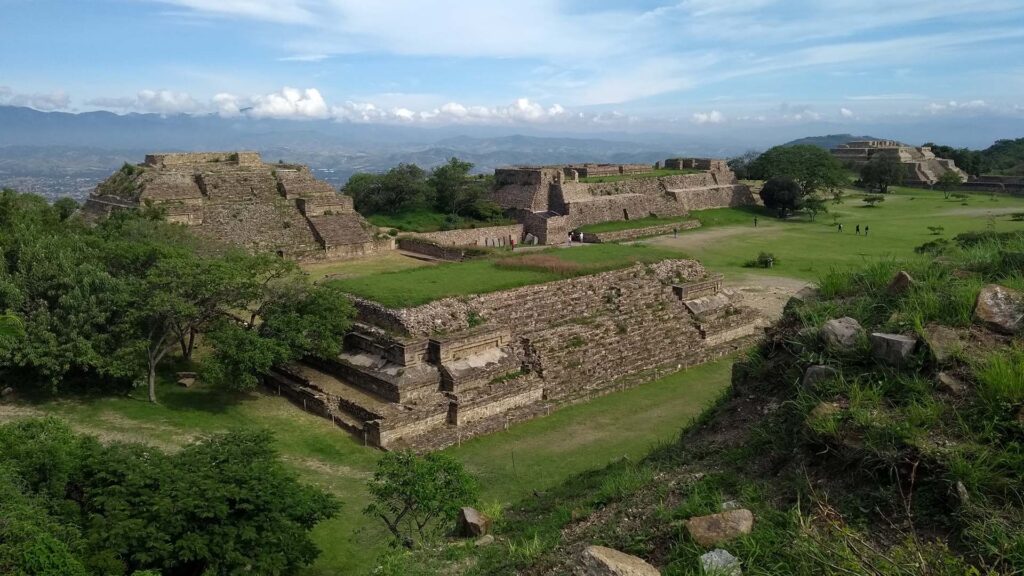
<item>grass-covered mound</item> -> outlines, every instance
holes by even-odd
[[[575,478],[506,510],[497,525],[497,542],[488,547],[458,546],[392,559],[396,573],[507,574],[568,573],[581,548],[596,543],[645,558],[667,575],[702,574],[699,557],[711,548],[697,545],[686,528],[688,518],[720,512],[724,505],[747,508],[756,516],[751,533],[717,544],[740,559],[746,575],[937,574],[1017,574],[1024,570],[1024,344],[1021,337],[991,331],[972,314],[981,287],[989,283],[1024,290],[1024,272],[1016,255],[1024,253],[1024,235],[985,234],[959,238],[940,252],[824,276],[817,297],[793,301],[762,344],[734,368],[732,389],[673,443],[657,448],[641,462],[623,460]],[[896,333],[920,338],[919,348],[900,366],[882,365],[872,353],[866,333]],[[856,319],[866,331],[844,352],[824,345],[820,330],[828,320],[843,317]],[[835,370],[835,376],[804,382],[807,367],[821,365]],[[907,270],[915,282],[902,292],[888,287],[899,270]]]
[[[338,286],[345,291],[380,303],[390,307],[411,307],[447,297],[486,293],[628,267],[637,262],[650,263],[683,256],[677,251],[640,245],[601,244],[575,247],[570,249],[552,248],[546,250],[506,256],[498,255],[485,259],[423,267],[335,281]]]

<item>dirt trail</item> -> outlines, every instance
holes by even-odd
[[[814,285],[810,282],[795,278],[749,274],[726,279],[725,289],[732,291],[739,303],[758,310],[770,321],[774,321],[781,317],[784,306],[792,296],[804,289]]]

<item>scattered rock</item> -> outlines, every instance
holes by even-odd
[[[708,576],[742,576],[742,571],[739,559],[738,559],[727,551],[722,549],[716,549],[702,555],[700,559],[704,574]]]
[[[958,379],[954,376],[946,372],[940,372],[937,376],[937,383],[939,390],[948,394],[956,396],[962,396],[966,390],[966,386]]]
[[[5,398],[10,396],[14,394],[15,390],[11,387],[6,387],[1,390],[0,391],[0,398]]]
[[[871,333],[870,338],[872,356],[876,359],[889,365],[898,366],[906,364],[917,345],[917,339],[899,334]]]
[[[808,420],[811,421],[830,416],[837,413],[841,410],[841,406],[837,403],[833,402],[821,402],[811,410],[808,416]]]
[[[956,353],[963,349],[963,343],[956,331],[947,327],[935,324],[932,324],[924,328],[923,333],[925,344],[927,345],[932,356],[937,363],[942,364],[947,363],[952,357]]]
[[[660,576],[660,572],[653,566],[641,559],[610,548],[592,545],[587,547],[582,553],[576,574],[580,576]]]
[[[911,276],[905,271],[899,271],[893,278],[888,285],[887,290],[890,294],[899,295],[905,293],[913,286],[915,282]]]
[[[487,546],[494,543],[495,539],[493,535],[487,534],[474,541],[474,545],[478,547],[482,547]]]
[[[802,385],[805,387],[812,387],[821,382],[829,381],[838,377],[839,373],[835,368],[823,365],[812,365],[807,368],[802,379]]]
[[[968,490],[962,481],[957,481],[956,485],[956,489],[958,497],[963,505],[968,504],[970,499]]]
[[[474,508],[470,507],[464,507],[460,509],[458,521],[460,533],[465,536],[470,537],[480,537],[485,535],[489,532],[491,521],[488,517]]]
[[[729,500],[721,504],[721,510],[724,511],[736,510],[741,508],[741,504],[735,500]]]
[[[193,372],[179,372],[176,374],[177,380],[177,384],[183,387],[188,388],[195,384],[198,377],[197,373]]]
[[[825,323],[820,332],[822,339],[826,346],[835,349],[843,351],[851,351],[856,348],[864,332],[858,321],[849,317],[844,317],[837,319],[832,319]]]
[[[976,301],[974,313],[975,317],[991,330],[1006,334],[1015,334],[1024,329],[1024,294],[1012,289],[999,285],[991,284],[983,287],[980,292]]]
[[[752,532],[754,518],[753,513],[746,509],[738,509],[705,516],[691,518],[686,521],[686,528],[692,538],[702,546],[709,547],[719,543]]]

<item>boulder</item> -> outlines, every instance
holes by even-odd
[[[937,376],[937,388],[941,391],[954,396],[961,396],[966,391],[966,387],[960,380],[948,373],[944,372],[940,372]]]
[[[695,542],[702,546],[709,547],[742,535],[749,534],[753,527],[754,517],[751,511],[744,509],[738,509],[705,516],[691,518],[686,521],[686,529]]]
[[[487,546],[494,543],[495,539],[493,535],[487,534],[474,541],[474,545],[478,547],[482,547]]]
[[[894,366],[901,366],[908,362],[917,344],[917,339],[899,334],[871,333],[870,338],[872,356],[880,362]]]
[[[812,365],[806,369],[802,379],[802,385],[805,387],[812,387],[821,382],[829,381],[838,377],[839,373],[835,368],[823,365]]]
[[[575,573],[579,576],[660,576],[660,572],[653,566],[641,559],[610,548],[592,545],[587,547],[582,554]]]
[[[816,420],[830,416],[837,413],[843,408],[836,402],[821,402],[813,408],[808,415],[808,421]]]
[[[486,515],[471,507],[464,507],[460,509],[458,520],[459,529],[461,534],[468,537],[480,537],[485,535],[490,531],[491,521]]]
[[[704,575],[710,576],[742,576],[742,571],[739,559],[738,559],[727,551],[722,549],[716,549],[701,555],[700,560]]]
[[[730,501],[723,502],[720,507],[722,511],[736,510],[741,508],[741,504],[735,500],[728,500]]]
[[[978,295],[975,306],[974,315],[979,321],[992,331],[1011,335],[1019,333],[1024,327],[1024,293],[999,285],[991,284],[983,287]]]
[[[905,271],[899,271],[892,279],[888,285],[887,290],[890,294],[899,295],[908,291],[913,285],[915,283],[912,277]]]
[[[849,317],[844,317],[837,319],[832,319],[825,323],[820,332],[821,337],[825,345],[830,348],[842,351],[851,351],[856,348],[864,332],[858,321]]]
[[[15,391],[13,388],[8,386],[9,387],[4,387],[0,392],[0,398],[5,398],[13,395]]]
[[[935,324],[931,324],[924,328],[923,333],[924,340],[934,360],[940,364],[944,364],[950,361],[954,354],[962,350],[964,345],[957,332],[947,327]]]
[[[188,388],[195,384],[198,376],[196,372],[176,372],[177,384],[183,387]]]

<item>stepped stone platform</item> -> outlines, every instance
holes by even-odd
[[[354,298],[358,319],[337,358],[307,360],[277,369],[266,384],[305,408],[330,419],[361,436],[366,444],[388,449],[404,447],[431,451],[605,393],[642,383],[666,373],[712,360],[750,345],[767,323],[756,310],[736,304],[731,294],[723,290],[721,275],[708,274],[696,260],[670,260],[651,265],[637,264],[629,268],[487,294],[441,300],[413,308],[391,309],[370,301]]]
[[[352,199],[337,193],[331,185],[314,177],[308,167],[291,164],[266,164],[256,152],[160,153],[147,155],[143,164],[123,168],[97,187],[82,209],[87,216],[102,217],[114,211],[149,205],[164,210],[168,220],[190,226],[199,236],[257,251],[266,251],[301,260],[336,259],[361,256],[394,248],[394,240],[380,234],[353,209]]]
[[[905,184],[913,186],[930,186],[936,183],[943,174],[951,171],[959,174],[965,183],[968,179],[968,175],[957,167],[953,160],[937,158],[929,147],[914,147],[890,140],[850,141],[831,150],[832,155],[852,169],[859,170],[874,156],[889,156],[898,159],[907,170]]]

